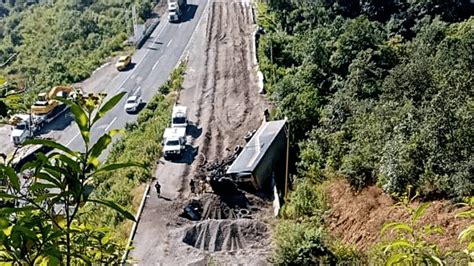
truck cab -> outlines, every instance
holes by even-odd
[[[186,145],[186,137],[185,128],[166,128],[163,137],[163,155],[166,160],[177,158],[181,157]]]
[[[12,116],[12,117],[9,121],[9,122],[13,127],[12,126],[12,131],[10,135],[11,139],[11,142],[16,146],[21,145],[27,138],[31,136],[32,132],[35,128],[31,128],[31,123],[33,123],[32,117],[28,114],[16,114]]]
[[[174,128],[186,128],[188,124],[187,113],[187,108],[186,106],[182,106],[176,105],[173,107],[172,116],[172,122],[171,127]]]
[[[168,20],[171,22],[179,22],[179,21],[184,10],[187,4],[187,0],[168,0]]]
[[[11,140],[15,146],[21,145],[30,135],[30,130],[28,124],[29,123],[23,122],[18,123],[13,129],[11,135]]]

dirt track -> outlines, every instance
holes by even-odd
[[[188,182],[193,178],[199,177],[202,162],[223,158],[233,151],[234,146],[245,144],[243,137],[247,132],[258,128],[262,122],[266,101],[258,92],[256,67],[253,63],[253,40],[252,35],[257,26],[253,23],[252,7],[249,0],[237,1],[228,1],[210,1],[202,22],[198,28],[189,50],[189,60],[182,91],[178,102],[189,107],[189,118],[193,126],[189,128],[191,147],[186,158],[181,162],[170,162],[161,160],[156,173],[165,199],[157,199],[153,189],[148,198],[137,232],[134,242],[135,249],[131,254],[139,264],[146,265],[160,263],[167,265],[207,264],[211,261],[220,265],[240,263],[246,265],[267,264],[266,260],[271,250],[270,231],[262,220],[272,215],[271,204],[252,195],[242,196],[243,205],[238,207],[223,201],[213,194],[192,194]],[[204,210],[201,221],[193,222],[179,216],[185,203],[193,198],[201,202]],[[244,208],[246,215],[241,215]]]
[[[197,124],[203,128],[204,139],[198,146],[203,147],[201,151],[209,161],[222,157],[222,151],[226,148],[231,148],[236,145],[245,133],[249,130],[258,128],[262,120],[264,107],[263,102],[258,93],[255,71],[252,66],[252,41],[251,36],[255,27],[252,22],[252,11],[250,5],[239,2],[212,2],[210,6],[209,18],[207,28],[206,54],[203,72],[199,86],[202,90],[197,102],[195,112]]]

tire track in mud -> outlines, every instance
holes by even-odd
[[[251,36],[254,26],[251,21],[251,9],[250,5],[234,1],[227,2],[210,2],[208,24],[206,28],[206,34],[205,55],[202,78],[198,87],[201,92],[196,100],[196,124],[203,129],[201,140],[199,140],[200,152],[210,161],[221,158],[225,155],[223,149],[237,145],[246,131],[257,128],[261,121],[261,110],[263,106],[257,92],[256,83],[250,59],[252,54]]]

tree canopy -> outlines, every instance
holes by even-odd
[[[472,50],[474,46],[474,19],[470,18],[474,5],[468,1],[348,1],[268,1],[269,15],[259,17],[260,25],[274,25],[265,27],[266,34],[259,37],[259,60],[270,92],[277,105],[277,116],[288,116],[294,130],[294,145],[299,144],[298,175],[320,181],[335,173],[346,177],[355,188],[361,188],[369,184],[378,184],[389,194],[400,195],[410,184],[426,198],[461,198],[474,193],[474,146],[469,144],[474,142],[474,97],[473,82],[474,78]]]

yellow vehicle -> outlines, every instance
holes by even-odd
[[[125,55],[127,56],[121,56],[117,62],[115,66],[116,66],[117,70],[121,71],[122,70],[126,69],[131,63],[131,56],[129,55]]]
[[[34,115],[44,115],[49,113],[57,107],[61,103],[54,97],[60,97],[67,98],[74,88],[67,86],[56,86],[51,89],[48,93],[40,93],[37,100],[31,107],[31,113]]]

